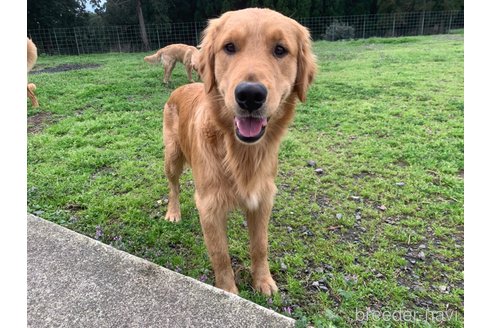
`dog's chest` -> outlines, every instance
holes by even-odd
[[[258,209],[259,207],[259,203],[260,199],[258,194],[256,192],[252,192],[248,194],[243,196],[241,200],[241,203],[243,206],[244,207],[250,211],[254,211]]]
[[[245,209],[250,211],[254,211],[258,210],[263,202],[272,198],[276,190],[274,183],[274,179],[270,177],[270,175],[261,174],[250,176],[246,178],[240,174],[234,178],[235,177],[230,176],[229,180],[231,184],[231,196],[234,197],[236,204]]]

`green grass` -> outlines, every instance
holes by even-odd
[[[464,152],[463,127],[464,97],[463,34],[450,35],[391,39],[374,39],[344,42],[316,42],[314,46],[319,62],[319,73],[309,93],[307,102],[299,106],[295,120],[281,147],[277,195],[270,225],[270,265],[281,292],[270,299],[252,291],[249,272],[248,237],[240,212],[233,212],[229,221],[229,243],[241,296],[299,320],[298,326],[313,325],[321,327],[416,327],[463,326]],[[163,173],[162,108],[172,89],[162,86],[162,68],[143,63],[143,54],[106,54],[99,55],[39,57],[37,69],[65,64],[101,64],[96,68],[30,75],[28,80],[37,84],[40,109],[33,109],[28,105],[28,206],[30,212],[158,264],[212,284],[213,275],[206,251],[193,198],[193,185],[190,170],[182,176],[182,223],[174,224],[162,220],[166,210],[167,184]],[[376,315],[359,322],[356,317],[368,310],[384,312],[412,311],[415,319],[386,321]],[[186,74],[179,64],[173,75],[172,88],[186,83]],[[428,314],[446,312],[452,318],[443,323]],[[325,172],[320,175],[305,163],[312,161]]]

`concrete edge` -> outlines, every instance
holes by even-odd
[[[252,307],[266,316],[276,318],[284,322],[289,326],[294,326],[295,320],[290,318],[236,295],[199,281],[195,279],[176,272],[139,257],[117,249],[113,247],[69,229],[29,213],[27,215],[27,220],[28,224],[41,225],[54,229],[63,234],[72,235],[79,239],[84,239],[89,246],[100,248],[108,252],[129,260],[137,265],[147,268],[151,267],[156,270],[162,271],[166,274],[175,276],[180,280],[185,280],[194,288],[200,289],[227,298],[231,303],[236,303],[240,306],[244,306],[246,301],[248,306]]]

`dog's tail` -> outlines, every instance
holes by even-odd
[[[153,55],[151,55],[144,57],[144,61],[151,64],[157,64],[161,63],[162,59],[161,56],[162,55],[158,52]]]

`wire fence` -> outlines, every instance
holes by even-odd
[[[28,36],[35,42],[39,53],[54,55],[73,55],[114,52],[141,52],[161,48],[169,44],[180,43],[195,45],[199,43],[202,32],[208,22],[203,21],[199,22],[177,23],[146,25],[146,31],[148,42],[148,48],[142,40],[140,29],[139,25],[84,27],[41,29],[28,30]],[[309,29],[314,40],[326,40],[331,41],[377,37],[392,37],[443,34],[450,33],[453,29],[464,29],[464,11],[425,11],[423,12],[414,12],[368,15],[321,17],[302,18],[297,20]]]

